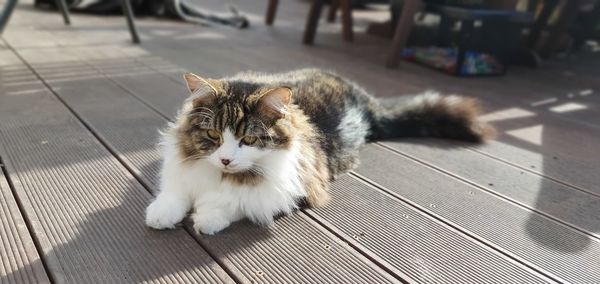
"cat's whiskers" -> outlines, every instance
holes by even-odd
[[[260,176],[264,176],[265,174],[265,170],[261,167],[253,167],[249,169],[249,171],[256,174]]]
[[[273,143],[274,145],[274,141],[271,134],[269,133],[267,128],[265,124],[261,121],[257,121],[261,124],[261,127],[264,133],[270,138],[272,144]],[[262,144],[262,139],[261,142]]]
[[[195,113],[191,113],[187,115],[190,117],[197,117],[195,116],[211,119],[213,118],[213,115],[203,112],[197,112]]]
[[[206,111],[210,112],[210,114],[214,115],[214,112],[210,109],[206,107],[197,107],[195,108],[201,111]]]
[[[252,167],[251,170],[256,170],[255,173],[260,174],[267,177],[273,177],[275,176],[272,171],[267,169],[264,164],[259,163],[255,163],[255,167]]]
[[[178,162],[178,164],[182,164],[190,160],[198,160],[204,157],[200,154],[195,154],[197,155],[193,155],[189,156]]]
[[[213,115],[204,111],[198,111],[200,112],[196,112],[188,114],[188,117],[200,117],[202,120],[199,124],[204,127],[211,125],[213,121]]]
[[[214,111],[208,108],[204,107],[198,107],[188,114],[188,116],[193,116],[199,114],[203,114],[207,116],[212,117],[215,115]]]
[[[257,136],[257,139],[261,145],[265,145],[261,138],[259,137],[261,136]]]
[[[203,116],[212,117],[213,115],[204,111],[200,111],[198,112],[193,112],[188,114],[188,116],[192,116],[190,117],[197,116]]]

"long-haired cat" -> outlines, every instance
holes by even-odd
[[[306,69],[280,74],[245,73],[219,80],[205,79],[189,73],[184,76],[191,95],[185,102],[175,122],[168,127],[161,142],[163,161],[161,176],[160,193],[146,210],[146,225],[158,229],[172,228],[193,209],[192,217],[195,229],[205,234],[217,233],[236,221],[245,218],[262,225],[272,224],[274,216],[289,213],[303,204],[313,207],[324,206],[329,198],[328,190],[330,183],[335,177],[352,169],[357,165],[359,148],[366,142],[389,138],[422,136],[441,137],[477,142],[483,142],[495,133],[491,127],[477,120],[478,106],[476,100],[455,96],[442,96],[435,93],[428,93],[408,98],[403,97],[389,100],[376,99],[352,82],[332,73],[313,69]]]

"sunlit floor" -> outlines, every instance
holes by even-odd
[[[179,22],[144,19],[137,20],[143,44],[132,45],[123,17],[73,14],[72,25],[65,28],[58,13],[37,10],[28,2],[20,3],[0,42],[0,205],[0,283],[184,282],[297,283],[600,283],[600,54],[591,50],[549,60],[538,69],[512,67],[505,77],[456,78],[405,62],[396,71],[383,67],[389,41],[363,34],[367,21],[387,19],[386,10],[355,11],[356,38],[353,43],[342,42],[339,23],[321,23],[314,47],[306,47],[300,41],[309,3],[295,0],[281,1],[274,27],[262,24],[267,1],[233,1],[253,22],[247,31],[224,27],[203,27]],[[300,211],[279,219],[273,227],[262,228],[243,221],[213,237],[198,235],[186,224],[168,233],[149,230],[143,224],[144,209],[156,191],[160,158],[155,148],[159,130],[169,122],[186,95],[180,73],[190,70],[206,77],[218,77],[246,70],[273,72],[303,67],[318,67],[333,70],[356,81],[377,96],[385,97],[416,93],[430,89],[480,98],[486,110],[482,118],[499,128],[498,140],[481,146],[431,139],[410,139],[366,145],[361,154],[361,166],[334,183],[332,204],[322,209]],[[223,2],[194,0],[196,4],[222,10]]]

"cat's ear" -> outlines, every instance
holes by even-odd
[[[213,86],[206,80],[201,77],[196,75],[192,73],[185,73],[184,77],[187,87],[191,95],[190,99],[193,100],[194,105],[203,105],[211,103],[215,98],[217,92],[214,86]]]
[[[284,87],[272,89],[266,92],[259,98],[258,107],[259,112],[273,119],[280,119],[284,117],[288,112],[288,108],[291,102],[292,92],[290,88]]]

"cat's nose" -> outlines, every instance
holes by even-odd
[[[221,159],[221,163],[226,166],[230,164],[231,162],[231,160],[227,159]]]

